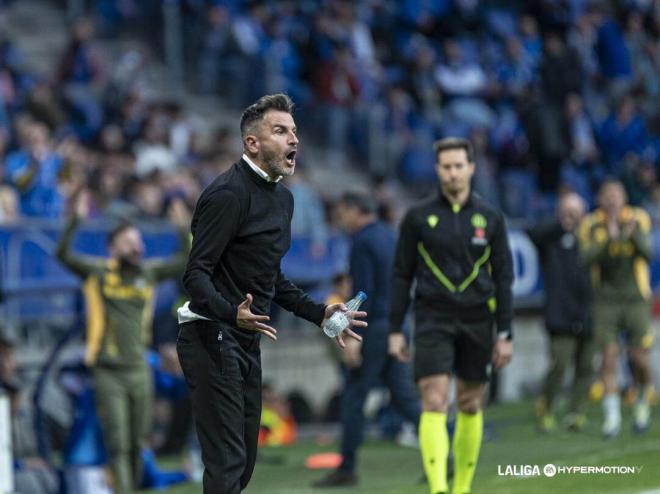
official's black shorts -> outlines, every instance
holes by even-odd
[[[415,346],[414,355],[414,375],[416,380],[433,375],[442,374],[454,374],[465,381],[483,383],[489,380],[492,368],[492,354],[495,340],[494,325],[494,320],[492,316],[480,319],[467,321],[456,317],[443,317],[439,315],[426,315],[420,318],[418,313],[414,341]]]

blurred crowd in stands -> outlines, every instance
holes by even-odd
[[[5,36],[0,45],[0,177],[0,222],[10,223],[21,217],[61,218],[67,214],[78,194],[88,194],[92,205],[91,217],[109,215],[141,220],[164,218],[170,205],[179,197],[193,206],[201,187],[230,165],[235,156],[227,156],[229,134],[221,128],[202,142],[200,136],[201,121],[189,116],[179,102],[155,99],[143,68],[148,62],[148,51],[137,45],[124,49],[116,60],[110,61],[99,47],[93,22],[86,18],[74,22],[66,49],[48,77],[39,78],[25,69],[25,60],[19,48]]]
[[[593,204],[593,191],[606,175],[624,178],[633,203],[645,205],[657,213],[660,190],[656,187],[660,145],[660,5],[652,1],[539,0],[534,2],[457,0],[405,0],[244,2],[236,0],[218,0],[199,16],[206,20],[206,30],[190,31],[196,44],[198,89],[222,93],[240,105],[265,92],[287,91],[305,111],[301,123],[319,144],[329,150],[327,166],[332,166],[339,150],[348,153],[350,164],[377,177],[397,178],[416,188],[434,179],[432,141],[451,134],[471,137],[478,151],[477,189],[490,200],[501,205],[510,216],[530,219],[553,208],[558,188],[571,187]],[[257,77],[252,67],[261,67]]]
[[[0,225],[13,225],[25,218],[64,219],[80,195],[88,195],[91,218],[122,217],[140,222],[164,219],[182,200],[192,209],[201,190],[240,156],[238,129],[225,127],[192,112],[186,99],[162,99],[148,69],[164,60],[163,6],[179,6],[187,92],[218,98],[218,108],[239,111],[264,93],[286,91],[296,102],[303,152],[295,175],[286,181],[297,202],[291,229],[294,237],[310,239],[312,257],[322,259],[328,248],[331,203],[343,191],[312,183],[310,170],[320,167],[341,173],[346,165],[363,173],[381,202],[381,216],[393,224],[400,213],[401,199],[393,191],[405,186],[412,198],[424,195],[436,185],[432,141],[449,135],[469,137],[474,145],[477,165],[474,188],[513,219],[532,221],[553,210],[560,190],[573,189],[593,207],[597,188],[604,178],[614,176],[624,181],[631,204],[645,207],[660,227],[660,2],[656,0],[540,0],[525,2],[510,0],[178,0],[99,0],[90,3],[89,15],[72,23],[67,45],[45,75],[34,74],[21,46],[0,27]],[[174,442],[161,430],[163,449],[179,450],[189,437],[180,433]],[[344,300],[351,292],[339,275],[335,287]],[[168,406],[156,406],[163,424],[172,421]],[[263,440],[276,429],[287,420],[275,420]],[[182,411],[182,424],[189,426],[189,411]],[[17,2],[0,0],[0,10]],[[107,50],[117,40],[123,41],[118,50]],[[309,146],[322,152],[305,154]],[[272,398],[274,411],[282,404]],[[63,8],[68,2],[52,0]],[[168,305],[165,316],[173,322]]]
[[[593,206],[594,191],[605,176],[623,178],[633,204],[645,206],[660,222],[660,188],[657,180],[660,152],[660,6],[657,1],[540,0],[532,3],[501,0],[362,0],[250,1],[238,0],[180,0],[187,87],[196,93],[214,93],[237,111],[263,93],[285,91],[295,99],[306,146],[314,144],[324,151],[322,161],[304,165],[335,169],[342,163],[360,170],[378,184],[399,180],[418,196],[434,184],[432,141],[451,134],[472,137],[477,159],[476,189],[514,218],[532,219],[552,210],[562,186],[578,191]],[[62,218],[73,196],[82,192],[92,197],[94,215],[115,214],[141,219],[163,218],[173,198],[182,198],[192,206],[201,188],[233,162],[240,148],[235,129],[220,128],[210,131],[204,120],[190,115],[184,102],[154,99],[144,68],[162,53],[162,1],[106,0],[97,2],[91,16],[73,23],[69,43],[48,77],[39,78],[27,71],[20,49],[5,35],[0,44],[0,177],[0,222],[10,222],[20,216]],[[98,40],[137,36],[143,24],[141,43],[122,51],[111,64]],[[309,201],[323,215],[318,191],[310,187],[302,177],[300,201]],[[322,247],[325,233],[319,233],[314,243]],[[300,222],[320,223],[317,216]]]

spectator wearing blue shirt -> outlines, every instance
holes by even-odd
[[[423,32],[433,32],[433,28],[436,27],[440,19],[450,14],[452,5],[450,0],[405,0],[399,3],[399,12],[401,20]]]
[[[446,39],[443,44],[443,62],[438,65],[435,76],[438,84],[448,105],[448,112],[451,118],[472,125],[479,125],[490,127],[494,125],[496,117],[490,108],[482,99],[487,95],[488,87],[488,79],[484,70],[477,60],[468,55],[459,41],[454,39]]]
[[[599,152],[596,140],[594,126],[591,117],[584,106],[583,100],[579,94],[575,93],[570,93],[566,99],[564,113],[564,131],[567,135],[567,139],[570,149],[570,154],[569,158],[575,165],[580,166],[587,164],[595,164],[598,159]]]
[[[232,95],[234,102],[242,105],[246,101],[256,100],[256,95],[262,94],[264,90],[262,77],[254,77],[253,71],[255,67],[260,66],[265,62],[263,56],[268,40],[265,28],[271,21],[268,5],[260,1],[250,0],[247,5],[244,15],[237,15],[232,18],[232,34],[237,47],[238,56],[231,58],[233,74],[237,77],[232,86],[236,88]]]
[[[98,93],[105,83],[104,64],[103,58],[95,39],[95,27],[92,21],[86,18],[80,18],[72,25],[70,40],[57,69],[57,82],[61,83],[61,88],[69,107],[69,116],[72,129],[80,140],[90,142],[101,129],[104,119],[104,111]]]
[[[515,100],[531,85],[535,78],[536,67],[534,61],[528,52],[524,50],[523,46],[520,39],[512,36],[507,39],[505,43],[505,55],[503,60],[499,61],[495,70],[495,76],[497,84],[500,101],[511,106],[515,106]]]
[[[230,11],[223,5],[214,5],[209,8],[206,16],[208,25],[200,46],[199,63],[199,88],[204,92],[223,91],[227,92],[231,90],[229,81],[234,80],[233,67],[233,57],[238,47],[236,43],[232,29]]]
[[[56,218],[61,215],[64,204],[64,199],[58,188],[58,178],[63,165],[62,159],[51,147],[49,132],[46,126],[41,123],[36,122],[29,124],[26,133],[26,143],[24,147],[8,155],[6,161],[5,179],[17,188],[20,194],[20,211],[22,215],[35,217]]]
[[[293,238],[299,239],[303,238],[310,241],[310,253],[312,257],[318,259],[325,255],[329,236],[323,203],[319,195],[306,179],[303,171],[298,164],[297,173],[287,179],[287,186],[293,195],[295,205],[291,225],[291,233]]]
[[[542,57],[543,45],[539,31],[538,24],[535,18],[529,15],[525,15],[520,18],[519,26],[523,48],[526,54],[535,66],[539,63]]]
[[[637,109],[636,102],[632,96],[626,95],[620,101],[616,109],[602,125],[599,134],[600,146],[610,172],[618,175],[621,170],[621,161],[626,154],[630,152],[641,154],[649,141],[645,124]]]
[[[415,47],[410,66],[408,91],[419,109],[428,120],[436,122],[441,122],[442,118],[441,113],[441,108],[442,96],[439,88],[435,80],[436,53],[429,43],[420,43],[420,45]]]
[[[58,78],[61,83],[66,84],[90,84],[101,82],[102,76],[102,63],[93,41],[94,33],[94,25],[89,19],[81,18],[76,21],[72,27],[70,40],[67,48],[60,62],[58,73]]]
[[[597,30],[596,52],[599,62],[602,75],[609,80],[624,79],[629,79],[632,75],[632,70],[631,57],[622,31],[617,22],[606,14],[601,7],[596,4],[592,7],[591,12],[594,19]]]

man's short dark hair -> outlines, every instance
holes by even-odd
[[[470,163],[474,163],[474,154],[472,145],[468,139],[453,137],[448,137],[436,141],[433,145],[433,149],[436,157],[443,151],[458,149],[462,149],[466,151],[467,158]]]
[[[341,196],[339,203],[347,207],[355,207],[363,214],[374,214],[378,212],[379,204],[371,194],[364,192],[347,191]]]
[[[114,228],[109,232],[107,240],[107,246],[112,245],[117,236],[118,236],[125,231],[130,228],[134,228],[134,224],[128,221],[123,221]]]
[[[241,116],[240,123],[240,129],[242,138],[244,138],[254,125],[260,122],[268,111],[279,111],[293,114],[294,103],[288,95],[281,93],[276,94],[264,95],[244,110]]]

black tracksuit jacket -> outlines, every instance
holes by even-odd
[[[431,311],[436,314],[465,319],[480,318],[494,312],[498,333],[511,333],[513,265],[504,220],[501,213],[487,203],[474,191],[462,207],[453,206],[439,191],[435,196],[409,210],[401,224],[394,266],[390,322],[390,332],[400,332],[410,300],[410,291],[413,281],[416,281],[415,296],[416,311]]]
[[[272,301],[296,315],[319,325],[324,317],[325,306],[314,302],[309,296],[286,278],[280,268],[281,260],[289,248],[291,240],[290,225],[293,209],[293,196],[283,184],[266,181],[255,173],[245,161],[241,160],[215,179],[204,191],[198,201],[192,220],[193,243],[183,281],[184,286],[191,297],[190,309],[200,315],[235,326],[237,307],[250,292],[253,296],[252,313],[269,315]]]
[[[578,240],[575,232],[567,232],[563,228],[557,220],[537,225],[526,231],[539,251],[544,278],[545,290],[545,305],[544,312],[546,327],[551,334],[561,335],[588,336],[590,332],[589,315],[591,295],[591,290],[589,272],[582,263],[580,258]]]

